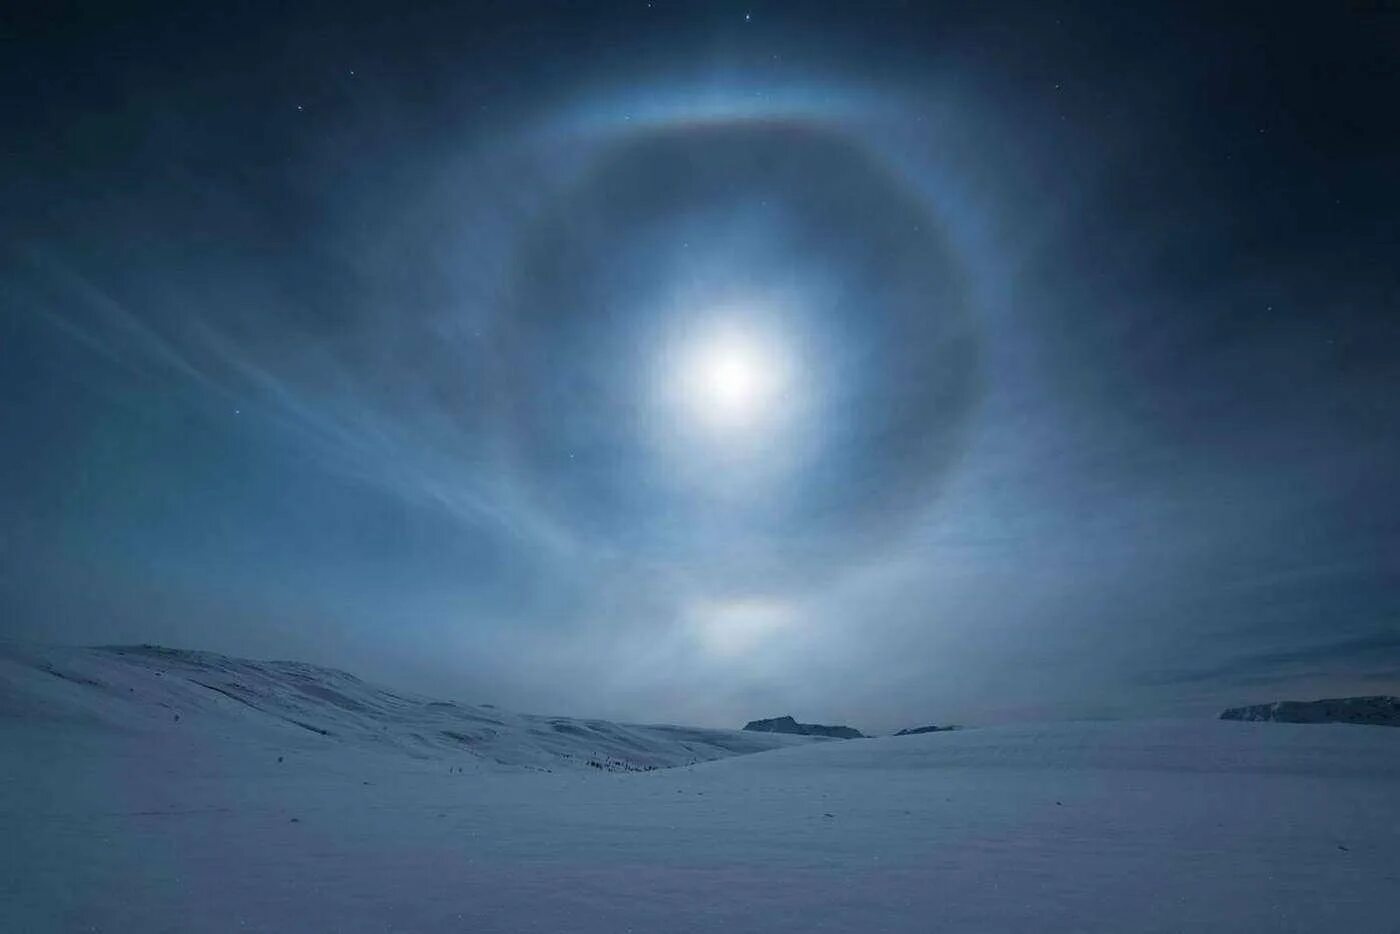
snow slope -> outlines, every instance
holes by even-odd
[[[483,762],[545,769],[594,765],[618,771],[661,768],[809,742],[809,738],[657,725],[625,725],[603,720],[517,715],[486,705],[470,705],[395,692],[363,681],[343,671],[296,662],[251,660],[150,646],[70,648],[0,644],[0,716],[104,725],[124,730],[160,730],[295,746],[359,745],[396,750],[417,756],[446,757],[465,769]]]
[[[1321,931],[1396,932],[1400,881],[1400,731],[1343,725],[1307,726],[1210,720],[1056,724],[792,745],[772,751],[645,773],[612,773],[584,767],[538,771],[464,755],[427,755],[414,743],[323,736],[255,714],[204,716],[197,731],[160,713],[133,729],[118,681],[103,701],[49,698],[7,669],[0,704],[0,930],[627,932]]]

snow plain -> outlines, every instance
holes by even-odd
[[[1400,730],[1361,726],[1192,721],[1066,723],[843,741],[521,716],[391,692],[328,669],[151,650],[0,648],[0,931],[396,931],[547,932],[1400,931]]]

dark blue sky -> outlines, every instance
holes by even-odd
[[[1400,127],[1400,9],[1386,3],[1212,6],[640,3],[49,9],[6,24],[0,361],[0,635],[60,642],[148,642],[329,663],[421,690],[535,710],[724,724],[784,713],[881,729],[928,721],[1197,712],[1281,696],[1400,691]]]

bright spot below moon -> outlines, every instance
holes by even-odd
[[[792,627],[797,622],[794,608],[782,601],[762,598],[747,598],[699,604],[691,609],[691,623],[701,645],[712,655],[726,657],[743,655],[757,650],[780,633]]]
[[[691,420],[715,435],[728,437],[752,431],[780,417],[789,400],[791,366],[781,346],[771,337],[737,325],[726,325],[695,336],[680,352],[675,375],[678,402]]]

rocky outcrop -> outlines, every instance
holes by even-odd
[[[940,726],[934,725],[927,725],[918,727],[903,729],[896,732],[894,736],[904,736],[957,730],[959,727],[955,725]]]
[[[821,736],[846,739],[863,738],[863,733],[851,727],[800,723],[790,716],[774,718],[751,721],[744,726],[744,730],[749,731]]]
[[[1219,717],[1224,720],[1265,721],[1296,723],[1344,723],[1395,726],[1400,727],[1400,697],[1378,695],[1358,697],[1326,699],[1307,702],[1287,701],[1226,709]]]

